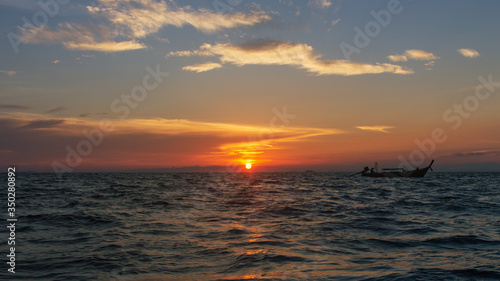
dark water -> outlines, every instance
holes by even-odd
[[[17,211],[18,217],[16,274],[7,274],[6,263],[1,277],[7,280],[241,280],[256,279],[279,280],[500,280],[500,198],[498,173],[430,173],[421,179],[379,179],[355,177],[347,178],[345,174],[308,173],[216,174],[77,174],[67,175],[61,180],[50,174],[18,174]],[[5,227],[2,228],[2,241],[6,241]]]

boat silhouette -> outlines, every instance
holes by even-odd
[[[359,172],[362,176],[371,177],[422,177],[426,174],[429,169],[432,171],[431,167],[435,160],[432,160],[430,164],[426,167],[421,169],[417,167],[415,170],[410,170],[408,171],[402,168],[390,168],[382,169],[382,172],[378,172],[378,163],[375,163],[374,167],[371,168],[365,167],[363,171]]]

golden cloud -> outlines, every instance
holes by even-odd
[[[409,74],[414,72],[400,66],[384,63],[375,64],[357,63],[344,60],[333,60],[321,59],[321,55],[316,53],[310,45],[272,40],[256,40],[243,44],[232,44],[228,43],[211,45],[212,44],[204,44],[198,50],[171,52],[166,56],[215,56],[219,58],[222,63],[230,63],[238,66],[251,65],[285,65],[297,67],[308,71],[317,75],[341,75],[345,76],[365,74],[388,73],[405,74]]]
[[[380,125],[376,125],[374,126],[356,126],[356,128],[363,130],[379,132],[388,133],[387,129],[392,129],[396,127],[392,126]]]
[[[130,50],[142,49],[146,48],[146,46],[133,40],[129,41],[125,41],[117,42],[111,41],[87,43],[66,42],[62,44],[68,49],[75,50],[97,51],[102,52],[118,52]]]
[[[220,30],[246,26],[251,26],[265,21],[270,20],[270,16],[262,11],[253,11],[249,14],[239,12],[235,13],[216,13],[207,9],[194,10],[188,6],[186,7],[175,7],[162,1],[144,0],[124,0],[120,1],[110,0],[99,0],[99,6],[88,6],[87,9],[91,14],[100,15],[105,17],[118,27],[121,32],[135,38],[141,38],[156,32],[161,28],[169,25],[179,27],[190,25],[205,33],[212,33]]]
[[[407,50],[405,51],[405,55],[409,58],[416,60],[423,60],[427,61],[439,59],[439,57],[438,57],[433,54],[432,53],[421,50],[417,50],[413,49],[414,50]]]
[[[133,40],[127,41],[116,42],[112,40],[115,35],[105,26],[84,25],[65,23],[59,24],[57,29],[53,30],[46,26],[42,26],[38,28],[21,28],[23,36],[20,38],[27,43],[36,44],[49,44],[62,43],[67,49],[76,50],[82,50],[106,52],[115,52],[140,49],[146,48],[146,46]]]
[[[319,136],[338,134],[344,133],[336,129],[293,127],[279,127],[209,122],[203,122],[181,119],[123,119],[109,120],[112,124],[114,130],[105,132],[100,130],[102,120],[85,118],[62,118],[54,119],[47,115],[39,114],[14,112],[10,113],[0,113],[0,124],[12,124],[9,130],[26,135],[33,135],[48,134],[62,143],[61,149],[86,137],[84,132],[95,132],[91,134],[101,134],[106,142],[110,145],[109,149],[116,150],[115,145],[121,146],[122,144],[140,141],[146,142],[150,141],[160,145],[163,139],[164,142],[176,140],[175,147],[196,143],[204,149],[199,148],[197,154],[189,157],[201,157],[209,163],[219,163],[224,161],[239,162],[250,157],[254,159],[258,158],[255,163],[265,161],[263,154],[270,149],[277,149],[284,143],[307,141]],[[128,152],[134,154],[139,154],[143,151],[150,151],[149,146]],[[176,151],[170,151],[168,147],[163,147],[161,153],[176,153]],[[5,148],[15,145],[12,143]],[[64,143],[66,139],[69,143]]]
[[[416,60],[430,61],[440,59],[432,53],[424,51],[425,50],[409,49],[411,50],[407,50],[402,54],[389,55],[387,58],[392,61],[397,62],[408,61],[409,59]]]
[[[389,55],[387,58],[392,61],[397,62],[406,62],[408,60],[407,56],[403,55]]]
[[[186,66],[181,69],[191,71],[198,72],[203,72],[208,71],[214,69],[221,68],[222,66],[221,64],[212,62],[208,62],[206,63],[193,65],[191,66]]]
[[[457,51],[462,55],[465,57],[471,58],[475,58],[481,55],[475,50],[473,49],[458,49]]]

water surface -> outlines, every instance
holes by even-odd
[[[67,174],[62,180],[51,174],[19,174],[17,179],[18,251],[15,279],[29,280],[246,280],[250,279],[279,280],[500,280],[500,173],[428,173],[425,178],[406,178],[380,179],[356,177],[330,173],[267,173],[245,174],[192,173],[180,174],[130,173],[97,173],[93,174]]]

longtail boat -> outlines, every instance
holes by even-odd
[[[382,169],[382,172],[378,172],[378,165],[379,164],[375,163],[375,167],[371,168],[365,167],[363,171],[359,173],[363,176],[370,177],[422,177],[426,174],[429,169],[432,171],[431,167],[435,160],[432,160],[430,164],[426,167],[421,169],[417,167],[415,170],[410,170],[408,171],[402,168],[394,168]]]

